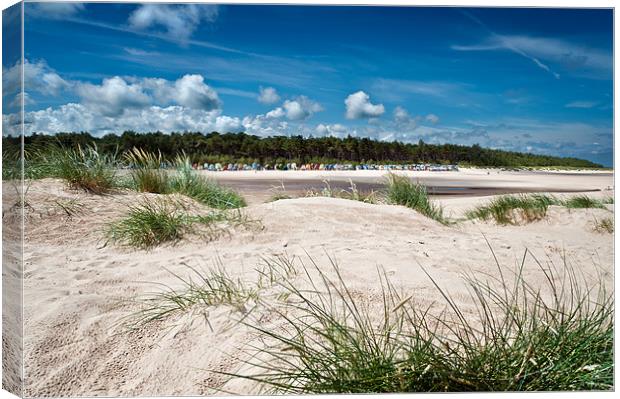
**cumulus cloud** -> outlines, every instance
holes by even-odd
[[[348,130],[346,126],[337,123],[335,124],[318,124],[315,129],[315,130],[318,135],[325,136],[343,137],[348,134]]]
[[[104,79],[101,85],[80,82],[76,84],[76,92],[80,97],[83,103],[97,109],[101,114],[109,116],[122,114],[126,109],[137,108],[143,108],[155,104],[162,106],[169,105],[180,105],[188,108],[206,111],[216,110],[220,108],[221,102],[215,90],[208,86],[201,75],[185,75],[175,81],[171,81],[159,78],[122,78],[117,76],[112,78]]]
[[[193,109],[177,105],[168,107],[152,106],[128,109],[120,116],[111,116],[100,113],[98,108],[83,104],[69,103],[59,107],[27,112],[25,116],[27,133],[37,132],[52,133],[67,131],[88,131],[96,135],[101,135],[109,133],[119,133],[125,130],[170,132],[175,131],[197,131],[208,132],[212,131],[229,132],[238,132],[243,130],[241,122],[239,118],[222,115],[220,110],[207,111],[199,109]],[[11,115],[3,115],[3,123],[10,123]]]
[[[431,114],[426,115],[425,120],[433,124],[437,124],[439,121],[439,117],[436,115],[431,113]]]
[[[243,118],[242,125],[246,133],[264,137],[269,136],[286,134],[289,128],[288,122],[265,115],[257,115],[255,116],[247,116]]]
[[[170,38],[182,42],[188,40],[202,21],[211,22],[215,21],[218,15],[218,7],[214,5],[204,4],[188,4],[178,5],[156,4],[145,4],[139,6],[129,17],[129,25],[134,29],[144,31],[158,31],[164,34]]]
[[[345,99],[346,111],[346,119],[356,119],[378,117],[382,115],[385,111],[383,104],[371,104],[369,95],[362,91],[358,91],[358,92],[351,94]]]
[[[24,62],[24,78],[25,86],[24,90],[30,92],[37,92],[45,95],[56,96],[63,90],[70,88],[71,84],[60,76],[43,61],[31,62],[27,58]],[[6,93],[14,93],[21,90],[21,61],[9,68],[3,68],[3,91]]]
[[[406,121],[410,120],[410,116],[409,114],[403,107],[399,106],[398,106],[393,110],[394,119],[399,122]]]
[[[274,118],[272,119],[278,118],[282,118],[285,114],[285,113],[282,107],[277,107],[277,108],[273,110],[268,112],[266,115],[267,118]]]
[[[267,87],[263,88],[262,85],[259,89],[258,101],[261,103],[266,104],[273,104],[279,101],[280,97],[275,88],[271,87]]]
[[[221,104],[216,92],[204,83],[204,78],[200,75],[186,75],[175,82],[175,87],[174,100],[179,104],[191,108],[197,109],[210,110],[219,108]]]
[[[323,110],[322,106],[318,103],[312,100],[305,96],[300,96],[295,99],[291,100],[286,100],[282,106],[285,112],[287,118],[294,121],[307,119],[315,113]]]
[[[144,91],[140,84],[128,84],[125,80],[117,76],[108,79],[104,79],[101,85],[96,85],[89,83],[79,83],[76,87],[76,92],[80,97],[83,103],[105,116],[117,116],[121,114],[126,110],[134,108],[142,108],[148,105],[151,101],[148,95]]]

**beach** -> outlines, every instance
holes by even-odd
[[[544,218],[527,223],[500,225],[491,220],[464,220],[465,211],[505,193],[542,192],[565,198],[584,193],[595,199],[614,197],[612,172],[514,172],[488,169],[464,169],[457,172],[398,172],[428,186],[428,191],[448,216],[461,221],[447,226],[403,206],[303,195],[307,190],[321,190],[327,180],[333,189],[349,189],[352,181],[360,190],[379,191],[386,177],[383,171],[319,172],[309,171],[199,172],[243,194],[249,205],[239,211],[255,224],[227,228],[224,233],[209,238],[193,236],[145,250],[120,247],[104,240],[106,225],[126,214],[131,205],[158,195],[127,191],[101,196],[68,189],[62,180],[44,179],[31,182],[27,194],[24,259],[24,314],[25,396],[143,396],[259,393],[259,384],[248,380],[226,378],[221,372],[238,372],[251,352],[250,347],[262,345],[260,333],[238,320],[252,321],[276,332],[285,323],[277,313],[253,300],[241,306],[195,306],[149,323],[127,327],[143,296],[184,286],[178,277],[191,278],[194,269],[224,268],[229,275],[251,284],[259,278],[256,270],[267,259],[292,258],[299,274],[291,274],[291,281],[305,287],[301,265],[313,265],[333,277],[333,263],[358,301],[368,304],[372,317],[380,317],[381,285],[376,273],[384,273],[401,292],[421,307],[446,302],[429,278],[451,293],[453,300],[473,318],[475,314],[463,275],[469,273],[480,277],[497,275],[498,265],[507,274],[524,260],[523,276],[537,283],[545,278],[537,262],[548,267],[564,268],[566,260],[593,284],[601,278],[613,289],[613,235],[596,229],[598,221],[613,217],[614,204],[602,208],[574,209],[552,205]],[[280,297],[275,287],[267,285],[257,291],[276,307]],[[267,202],[274,193],[284,191],[293,198]],[[65,203],[80,204],[67,213]],[[190,203],[191,209],[206,210],[202,205]],[[3,203],[4,218],[12,211]]]
[[[425,185],[430,195],[447,196],[483,196],[514,193],[537,192],[593,192],[610,187],[613,183],[613,174],[608,171],[511,171],[496,169],[484,169],[462,168],[457,172],[405,171],[394,172],[409,177],[413,180]],[[387,171],[376,170],[334,171],[283,171],[263,170],[259,171],[218,172],[199,171],[204,175],[245,194],[252,203],[264,201],[272,194],[285,192],[293,196],[298,196],[313,190],[319,191],[328,185],[335,189],[350,189],[353,183],[359,190],[367,192],[380,190],[385,184]]]

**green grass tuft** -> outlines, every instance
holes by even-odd
[[[402,205],[413,209],[428,217],[433,219],[443,224],[450,224],[449,220],[444,217],[442,208],[429,199],[426,187],[418,183],[414,183],[407,177],[394,174],[390,174],[388,178],[386,199],[390,203],[396,205]]]
[[[179,200],[168,196],[164,196],[153,199],[144,199],[136,204],[129,207],[128,215],[118,221],[109,224],[105,232],[107,240],[121,246],[131,247],[141,249],[148,249],[167,242],[175,242],[190,234],[200,236],[208,240],[214,239],[227,232],[229,228],[241,226],[248,228],[261,225],[260,221],[250,219],[238,210],[230,211],[217,210],[202,214],[190,214],[186,205]]]
[[[288,295],[288,301],[273,309],[284,324],[275,329],[256,321],[242,323],[263,335],[267,347],[253,347],[244,363],[254,371],[250,373],[211,371],[231,377],[247,379],[259,383],[263,390],[273,394],[362,393],[420,392],[613,390],[613,295],[606,291],[604,282],[588,287],[575,269],[567,263],[558,268],[541,264],[526,251],[523,262],[510,277],[498,263],[498,277],[466,277],[475,311],[461,309],[447,292],[427,273],[431,282],[445,300],[447,308],[438,314],[432,307],[421,307],[395,289],[383,273],[379,273],[383,299],[379,318],[372,318],[368,309],[372,304],[362,303],[348,287],[335,264],[333,268],[337,278],[330,278],[325,269],[316,265],[305,273],[312,289],[303,289],[288,280],[281,280],[279,285]],[[542,277],[533,282],[527,281],[523,273],[526,260],[533,258]]]
[[[134,148],[126,153],[125,152],[124,158],[131,168],[130,172],[131,182],[131,187],[137,191],[160,194],[164,194],[169,192],[169,176],[166,170],[160,169],[164,161],[161,153],[151,153],[138,148]]]
[[[271,259],[264,259],[262,264],[256,270],[259,280],[255,283],[249,283],[230,276],[218,258],[215,267],[208,269],[204,272],[185,264],[191,271],[190,276],[184,277],[173,274],[180,283],[180,287],[175,289],[168,287],[165,291],[152,294],[142,298],[137,298],[141,309],[128,317],[125,324],[131,327],[136,327],[180,313],[189,311],[194,307],[230,306],[244,312],[246,303],[250,301],[258,302],[263,290],[270,289],[280,281],[296,276],[297,272],[293,263],[294,258],[289,258],[285,254]]]
[[[257,297],[257,292],[255,288],[250,286],[239,279],[229,276],[221,262],[214,268],[209,268],[205,273],[186,264],[191,271],[191,276],[184,278],[178,275],[173,274],[181,284],[181,288],[175,289],[170,288],[166,291],[139,298],[140,310],[130,315],[124,324],[129,327],[136,327],[165,318],[177,313],[189,311],[193,306],[202,306],[206,307],[222,305],[227,305],[241,310],[246,302]]]
[[[275,193],[270,196],[270,198],[265,202],[274,202],[280,200],[291,199],[293,198],[289,195],[284,193]]]
[[[221,186],[215,182],[197,174],[191,167],[188,159],[183,157],[179,157],[176,162],[177,168],[176,176],[170,180],[170,191],[185,195],[197,201],[213,208],[222,209],[232,209],[246,206],[246,203],[242,196],[230,189]]]
[[[109,225],[106,234],[108,240],[123,246],[147,249],[166,242],[176,241],[180,239],[189,231],[190,225],[187,216],[178,202],[168,198],[159,198],[155,200],[144,199],[138,203],[130,206],[128,215],[122,219]]]
[[[96,194],[104,194],[113,191],[117,186],[116,172],[115,169],[117,164],[116,157],[102,154],[98,151],[96,146],[92,145],[75,149],[60,149],[49,156],[45,173],[51,176],[64,179],[71,188],[77,189]]]
[[[324,188],[319,191],[315,190],[310,190],[306,192],[305,197],[323,197],[347,199],[367,203],[374,204],[378,203],[379,197],[377,193],[373,191],[369,192],[361,192],[352,180],[350,180],[350,187],[348,190],[344,189],[336,190],[332,188],[328,180],[323,180]]]
[[[571,209],[586,208],[605,208],[604,201],[592,198],[586,195],[578,195],[580,196],[575,196],[567,199],[563,202],[564,206]]]
[[[485,205],[478,206],[473,209],[466,212],[466,217],[470,219],[476,219],[487,220],[492,219],[499,224],[515,224],[520,221],[529,222],[539,220],[546,216],[549,205],[559,204],[558,200],[554,197],[540,194],[533,195],[509,195],[501,196],[492,200]]]

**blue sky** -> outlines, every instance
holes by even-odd
[[[613,19],[612,10],[359,7],[126,4],[25,3],[26,115],[28,130],[49,133],[71,130],[86,130],[98,135],[130,129],[141,131],[244,131],[261,136],[284,134],[354,136],[415,142],[474,144],[511,150],[581,157],[611,165],[613,149],[613,79],[612,40]],[[5,82],[13,65],[3,65]],[[11,110],[5,106],[3,121]]]

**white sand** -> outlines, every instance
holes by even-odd
[[[222,377],[204,370],[237,371],[247,344],[259,344],[254,330],[233,323],[243,312],[223,306],[206,309],[195,308],[192,313],[174,316],[129,332],[123,329],[121,321],[136,308],[129,301],[148,292],[159,291],[163,288],[150,283],[179,284],[170,271],[185,277],[191,273],[183,263],[205,269],[218,258],[229,273],[247,280],[256,279],[254,269],[262,258],[284,254],[295,255],[308,263],[306,252],[326,271],[329,267],[329,257],[336,260],[347,283],[362,301],[376,302],[380,288],[377,277],[377,267],[384,268],[392,280],[417,303],[428,304],[442,299],[421,270],[422,266],[465,307],[469,302],[461,277],[463,272],[498,273],[484,236],[488,239],[503,267],[512,268],[528,248],[543,262],[552,261],[559,266],[563,254],[587,276],[594,279],[599,268],[610,284],[613,280],[613,235],[593,231],[594,220],[613,216],[613,209],[570,210],[553,206],[544,220],[521,226],[497,226],[492,223],[466,222],[454,227],[443,226],[405,207],[367,204],[340,199],[312,198],[286,200],[250,206],[243,211],[251,217],[262,220],[261,231],[237,228],[230,234],[210,242],[195,238],[186,239],[174,246],[165,245],[148,252],[127,250],[104,244],[101,234],[105,224],[123,215],[127,206],[142,196],[134,193],[102,197],[69,191],[59,181],[45,180],[33,183],[27,196],[34,209],[30,211],[26,225],[25,272],[25,332],[26,396],[66,396],[201,395],[224,389],[247,394],[255,391],[256,385],[242,381],[232,381],[224,385]],[[590,188],[612,186],[612,178],[571,175],[561,184]],[[457,216],[477,202],[489,200],[481,197],[442,199],[447,213]],[[69,219],[55,204],[58,199],[75,199],[84,204],[82,214]],[[533,185],[547,186],[554,177],[545,174],[501,178],[520,179]],[[264,309],[256,313],[264,327],[275,328],[283,321]],[[525,278],[540,279],[540,271],[529,261]],[[613,190],[592,195],[611,196]],[[466,176],[480,176],[477,170]]]

